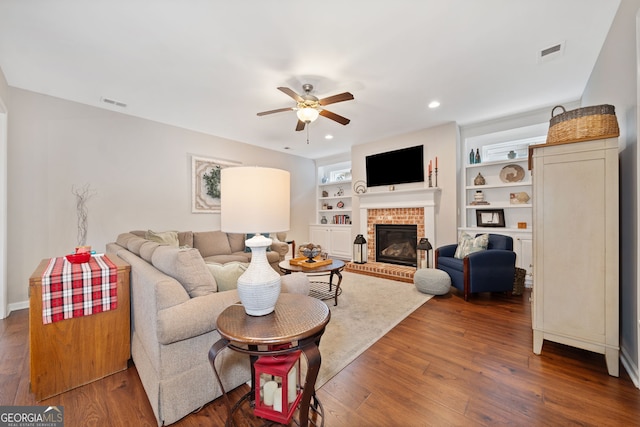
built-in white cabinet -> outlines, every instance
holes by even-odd
[[[347,225],[311,225],[309,231],[310,241],[317,245],[320,245],[331,257],[351,260],[353,243],[351,233],[351,227]]]
[[[533,206],[533,264],[534,284],[532,295],[533,350],[536,355],[541,353],[544,339],[599,353],[604,354],[609,374],[617,377],[619,373],[619,249],[618,138],[605,139],[563,144],[532,146]]]

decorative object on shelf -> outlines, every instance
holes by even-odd
[[[322,193],[322,197],[328,197],[328,192],[325,190],[323,190]]]
[[[546,142],[548,144],[552,144],[572,141],[573,142],[584,140],[603,139],[615,137],[619,136],[619,129],[615,112],[615,106],[605,104],[594,106],[584,107],[573,110],[567,112],[564,107],[560,105],[556,106],[552,109],[550,122]],[[563,110],[561,114],[555,115],[555,110],[559,108]]]
[[[353,255],[353,262],[357,264],[363,264],[367,262],[367,242],[362,234],[358,234],[354,240]]]
[[[518,222],[517,225],[518,229],[526,229],[527,227],[527,222]]]
[[[237,280],[237,292],[246,313],[253,316],[262,316],[273,312],[281,289],[280,275],[271,267],[266,256],[266,249],[272,244],[272,240],[258,233],[263,232],[281,232],[289,230],[290,210],[290,173],[283,170],[259,167],[229,167],[221,170],[221,205],[225,208],[221,209],[220,227],[222,231],[234,233],[257,233],[254,237],[245,241],[245,245],[251,249],[252,254],[251,261],[246,271]]]
[[[507,157],[509,159],[515,159],[517,154],[516,153],[514,150],[512,150],[508,152]]]
[[[344,208],[344,202],[342,201],[338,201],[336,205],[338,209],[339,208],[341,209]]]
[[[489,205],[490,203],[484,200],[484,194],[482,190],[477,190],[474,195],[474,200],[469,204],[474,205]]]
[[[300,359],[301,351],[297,351],[287,354],[259,357],[254,364],[255,374],[255,403],[254,414],[265,419],[288,425],[302,396],[302,389],[300,379]]]
[[[417,250],[420,250],[425,251],[425,260],[421,260],[421,267],[424,268],[430,268],[431,266],[431,262],[430,264],[432,246],[430,242],[429,243],[428,238],[420,238],[420,239],[416,247]]]
[[[505,166],[504,166],[500,172],[499,176],[502,181],[507,183],[521,182],[525,175],[524,169],[520,166],[516,164],[510,164]]]
[[[513,204],[525,204],[530,200],[530,196],[525,192],[520,192],[516,193],[510,193],[510,203]]]
[[[359,180],[354,183],[354,192],[357,194],[363,194],[367,192],[366,184],[364,181],[360,180]]]
[[[327,220],[326,216],[323,215],[320,221],[321,224],[327,224],[328,221]]]
[[[428,186],[429,188],[433,187],[432,182],[432,162],[430,159],[428,167]]]
[[[436,155],[435,160],[435,186],[437,189],[438,185],[438,158]]]
[[[338,187],[338,192],[337,190],[336,196],[339,197],[344,195],[344,191],[342,187]]]
[[[476,218],[478,227],[505,227],[505,222],[504,209],[480,210],[476,210]]]
[[[481,159],[479,151],[479,149],[476,149],[475,158],[475,163],[477,164],[481,163]]]
[[[327,210],[328,209],[328,205],[325,201],[325,203],[323,203],[322,208],[323,210]]]
[[[474,185],[478,185],[477,186],[486,184],[485,178],[483,177],[481,173],[478,173],[474,180]]]
[[[323,176],[321,180],[322,185],[323,184],[326,184],[328,182],[328,178],[327,176]]]
[[[312,243],[308,243],[307,245],[304,245],[300,247],[299,252],[303,254],[304,256],[308,258],[308,263],[313,263],[317,262],[313,259],[320,254],[322,250],[321,246],[317,246]]]
[[[388,188],[389,191],[395,191],[395,187],[394,185],[390,185]]]
[[[469,164],[475,164],[475,156],[474,151],[472,148],[469,155]]]

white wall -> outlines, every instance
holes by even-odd
[[[638,249],[638,179],[637,106],[638,52],[636,44],[637,36],[637,16],[640,9],[640,0],[622,0],[612,26],[583,95],[582,102],[583,106],[605,104],[615,105],[620,131],[619,145],[620,151],[620,281],[621,345],[623,364],[638,386],[638,299],[637,295],[639,254]]]
[[[456,202],[457,176],[456,155],[459,137],[457,124],[453,123],[443,125],[370,143],[353,146],[351,151],[352,165],[352,183],[361,180],[366,181],[365,166],[365,159],[367,155],[384,152],[417,145],[424,145],[425,171],[425,181],[429,159],[434,161],[437,155],[439,163],[438,185],[441,189],[440,197],[436,211],[436,236],[427,236],[434,247],[457,242],[457,211]],[[397,190],[422,187],[428,185],[425,183],[395,185]],[[360,230],[359,215],[353,214],[352,234]],[[380,192],[389,191],[386,187],[369,188],[368,192]],[[353,212],[358,212],[359,204],[354,197]]]
[[[9,313],[8,309],[7,274],[7,162],[7,136],[8,86],[4,74],[0,68],[0,319],[5,318]]]
[[[41,259],[63,255],[72,251],[76,244],[76,221],[75,198],[71,191],[73,186],[89,185],[96,193],[87,204],[89,213],[87,243],[99,251],[104,251],[106,243],[114,240],[119,233],[136,229],[173,230],[214,230],[220,227],[220,214],[191,214],[191,156],[196,155],[218,159],[238,161],[245,165],[255,165],[281,168],[291,172],[291,230],[288,237],[306,240],[315,200],[315,166],[311,160],[170,126],[10,87],[9,93],[10,100],[8,162],[8,247],[8,300],[18,309],[28,298],[28,278]]]

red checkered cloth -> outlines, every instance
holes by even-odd
[[[75,264],[71,263],[64,257],[52,258],[42,276],[43,324],[48,324],[61,320],[84,316],[111,310],[117,308],[117,267],[105,256],[92,256],[88,263]]]

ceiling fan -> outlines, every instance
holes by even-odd
[[[291,89],[286,87],[278,87],[279,90],[288,95],[296,101],[297,105],[294,107],[283,108],[257,113],[258,116],[262,116],[275,113],[287,111],[296,111],[298,119],[295,131],[301,131],[305,129],[306,124],[313,122],[321,115],[337,122],[343,125],[347,125],[350,121],[349,119],[324,109],[323,107],[330,104],[346,101],[354,99],[352,93],[346,92],[320,99],[310,93],[313,89],[313,85],[309,84],[303,84],[304,95],[300,95]]]

